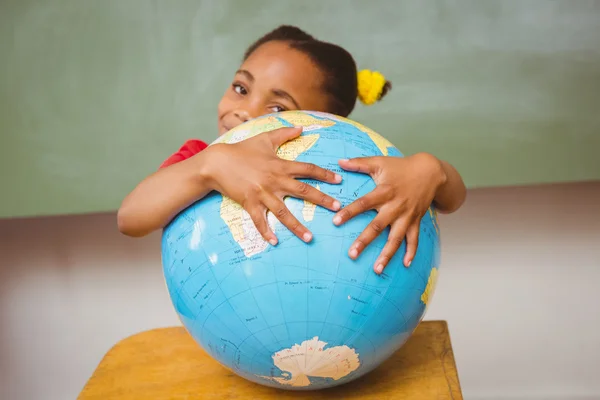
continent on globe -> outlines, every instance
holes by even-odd
[[[437,214],[438,216],[437,210],[436,210],[431,207],[429,207],[428,211],[431,218],[432,222],[437,234],[439,235],[439,230],[438,219]]]
[[[392,143],[382,136],[370,129],[362,125],[350,120],[346,121],[346,122],[360,130],[368,135],[373,142],[382,153],[385,157],[389,155],[389,149],[394,147]]]
[[[330,127],[335,125],[337,123],[331,119],[321,119],[307,113],[290,113],[287,115],[280,115],[279,118],[284,121],[288,122],[291,126],[302,127],[304,132],[306,132],[318,129],[322,129]]]
[[[433,267],[430,272],[430,274],[424,291],[421,296],[421,300],[427,308],[430,301],[436,285],[438,276],[438,269],[435,267]]]
[[[236,127],[227,132],[218,138],[214,143],[224,143],[233,144],[252,137],[264,132],[274,130],[285,127],[284,123],[278,118],[274,116],[265,116],[264,118],[254,121],[250,124],[243,124]]]
[[[290,348],[281,350],[273,354],[272,358],[276,367],[283,371],[282,377],[273,377],[263,376],[263,378],[269,379],[281,384],[298,387],[310,386],[311,384],[309,377],[322,378],[330,378],[334,380],[339,380],[359,368],[360,364],[358,355],[355,350],[345,345],[336,346],[325,349],[327,343],[318,339],[318,337],[313,337],[312,339],[304,341],[300,344],[295,344]]]
[[[294,114],[276,116],[272,115],[265,116],[260,118],[238,126],[232,129],[217,139],[214,143],[226,143],[233,144],[265,132],[287,127],[302,127],[304,132],[322,128],[326,128],[335,125],[335,121],[327,119],[319,119],[309,114],[299,113]]]

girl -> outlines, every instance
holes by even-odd
[[[307,243],[312,239],[311,233],[292,215],[283,202],[284,196],[291,196],[308,201],[336,212],[332,222],[339,226],[364,211],[374,209],[379,213],[350,247],[348,254],[354,260],[386,227],[390,226],[389,238],[374,265],[375,272],[380,274],[406,237],[407,243],[404,265],[408,267],[417,250],[420,220],[432,202],[441,213],[455,212],[464,202],[466,191],[461,177],[453,167],[429,154],[420,153],[407,157],[373,157],[338,161],[341,168],[370,175],[377,185],[373,191],[343,208],[338,201],[296,178],[308,178],[334,184],[342,181],[339,175],[312,164],[282,160],[275,155],[278,147],[301,134],[301,129],[285,128],[261,134],[236,144],[217,144],[209,147],[202,141],[190,140],[162,164],[160,169],[142,181],[124,200],[118,212],[118,229],[126,235],[140,237],[163,227],[183,209],[215,190],[237,202],[248,212],[262,237],[274,246],[278,240],[267,223],[266,214],[270,210],[281,223]],[[243,62],[218,105],[218,125],[219,135],[250,119],[270,113],[297,109],[328,112],[346,117],[353,111],[357,97],[366,104],[371,104],[381,99],[392,86],[381,74],[368,71],[357,72],[355,61],[347,51],[336,45],[318,40],[295,26],[280,26],[253,43],[244,54]]]

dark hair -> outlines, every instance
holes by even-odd
[[[319,40],[297,27],[288,25],[282,25],[263,36],[250,45],[244,54],[244,61],[258,48],[267,42],[276,41],[288,42],[291,48],[301,51],[307,55],[325,75],[324,89],[329,95],[330,99],[329,106],[331,113],[346,117],[353,111],[358,96],[357,67],[354,59],[350,53],[338,45]],[[391,83],[387,81],[378,100],[382,99],[391,88]]]

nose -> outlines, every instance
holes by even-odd
[[[235,117],[241,121],[241,122],[245,122],[251,119],[252,119],[252,117],[248,110],[244,109],[236,109],[234,112]]]
[[[247,95],[240,101],[236,105],[234,112],[235,117],[242,123],[257,117],[261,115],[262,108],[265,108],[261,97],[256,95],[255,96]]]

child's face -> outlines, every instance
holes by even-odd
[[[322,89],[323,75],[319,69],[314,65],[307,55],[291,48],[286,43],[273,41],[263,44],[251,54],[236,73],[231,86],[227,89],[218,106],[218,121],[219,135],[250,119],[270,113],[298,109],[326,112],[328,103]]]

